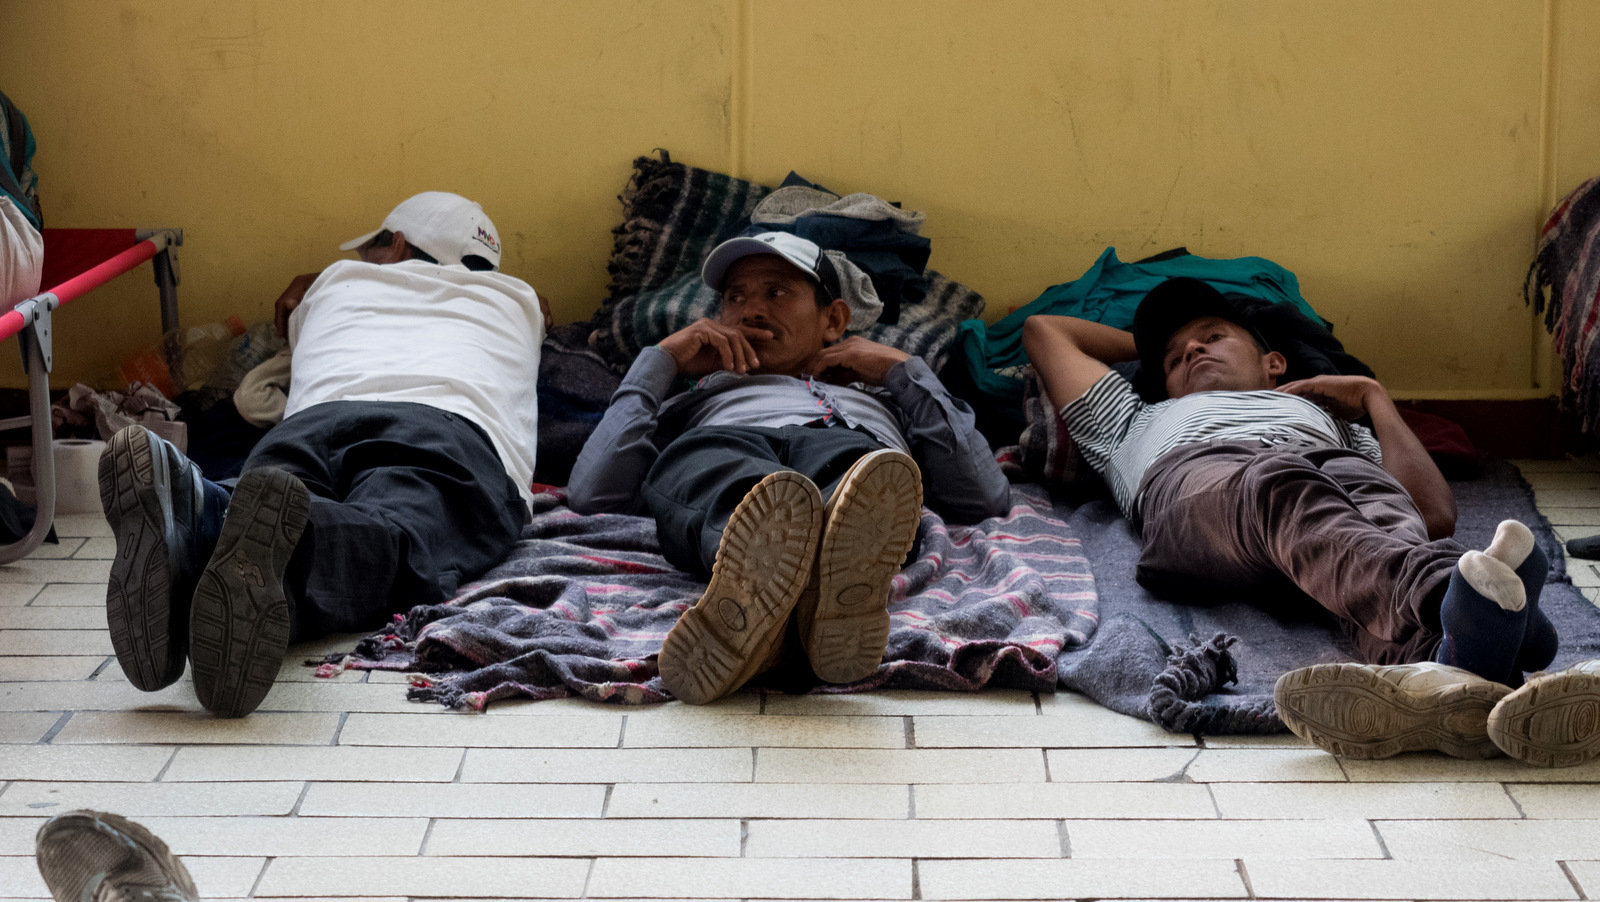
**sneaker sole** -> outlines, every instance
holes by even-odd
[[[1600,755],[1600,674],[1580,673],[1557,673],[1535,679],[1509,694],[1488,716],[1488,736],[1507,755],[1532,765],[1542,767],[1569,767],[1582,764]]]
[[[123,429],[113,437],[99,458],[98,477],[103,510],[117,542],[107,587],[106,610],[109,633],[118,662],[131,684],[143,691],[156,691],[177,681],[184,671],[187,624],[181,610],[182,599],[174,605],[172,579],[179,566],[173,558],[173,539],[165,525],[173,522],[169,471],[158,462],[151,435],[142,429]]]
[[[672,695],[690,704],[707,704],[736,690],[757,672],[773,642],[781,640],[790,613],[809,579],[822,526],[823,504],[816,486],[798,473],[782,471],[765,476],[742,500],[730,518],[719,547],[707,590],[697,603],[680,617],[665,639],[658,661],[660,676]]]
[[[56,815],[39,829],[36,840],[36,861],[42,877],[56,902],[76,902],[99,898],[175,900],[198,900],[198,892],[188,871],[161,840],[140,825],[114,814],[82,810]],[[130,868],[130,854],[142,858],[143,867]]]
[[[829,683],[851,683],[871,675],[883,660],[891,624],[887,606],[892,582],[914,542],[921,512],[921,475],[912,459],[897,451],[880,451],[867,455],[843,480],[829,506],[818,558],[816,606],[810,614],[806,646],[815,674]]]
[[[1356,759],[1382,759],[1407,751],[1435,750],[1457,758],[1482,759],[1500,754],[1485,730],[1490,711],[1511,689],[1488,681],[1459,684],[1421,694],[1410,693],[1378,677],[1360,665],[1343,663],[1308,666],[1281,676],[1275,685],[1274,698],[1279,716],[1292,732],[1333,755]]]
[[[204,707],[218,717],[239,717],[256,710],[276,680],[289,641],[290,617],[282,579],[309,514],[309,493],[299,480],[285,471],[264,468],[246,472],[237,484],[214,552],[199,581],[191,608],[190,651],[196,695]]]

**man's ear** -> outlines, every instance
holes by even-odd
[[[410,247],[404,237],[403,232],[395,231],[390,246],[382,249],[380,262],[384,264],[391,264],[401,262],[409,258],[410,254]]]
[[[1287,370],[1287,361],[1284,355],[1276,351],[1270,351],[1264,357],[1267,373],[1276,380],[1285,374]]]
[[[851,311],[848,305],[844,300],[836,298],[826,307],[819,312],[824,318],[824,335],[826,342],[831,343],[838,341],[844,334],[848,327],[851,317]]]

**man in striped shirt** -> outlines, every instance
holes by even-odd
[[[1367,667],[1352,667],[1320,682],[1308,715],[1280,696],[1280,712],[1292,728],[1336,753],[1378,757],[1398,751],[1394,717],[1357,729],[1348,714],[1357,698],[1379,698],[1410,711],[1426,697],[1425,738],[1405,741],[1475,757],[1490,749],[1480,721],[1466,728],[1447,724],[1443,711],[1488,703],[1490,684],[1516,684],[1554,659],[1556,632],[1536,605],[1548,564],[1525,525],[1507,520],[1486,552],[1469,551],[1452,539],[1456,511],[1449,487],[1378,381],[1360,376],[1323,375],[1279,385],[1288,362],[1255,331],[1232,301],[1202,281],[1180,277],[1161,284],[1140,304],[1131,333],[1071,317],[1034,316],[1025,323],[1024,346],[1071,435],[1144,539],[1137,580],[1156,594],[1185,601],[1223,596],[1269,601],[1297,588],[1338,617]],[[1107,364],[1134,360],[1166,391],[1164,400],[1147,401]]]

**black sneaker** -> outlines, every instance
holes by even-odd
[[[256,710],[276,679],[289,641],[290,610],[282,579],[309,516],[309,492],[300,480],[284,470],[261,468],[246,471],[237,482],[215,549],[196,587],[190,618],[190,652],[196,696],[207,710],[219,717],[240,717]]]
[[[205,504],[205,483],[198,468],[170,444],[145,428],[136,425],[124,428],[114,436],[100,457],[98,478],[103,510],[116,539],[116,555],[111,567],[107,593],[107,621],[116,656],[129,681],[143,691],[156,691],[175,682],[183,673],[188,646],[189,606],[199,575],[215,544],[224,505],[219,487],[209,516]]]
[[[149,902],[198,902],[198,892],[187,870],[162,841],[140,825],[117,815],[80,809],[54,816],[41,827],[36,836],[36,860],[42,877],[56,902],[126,902],[145,899]]]

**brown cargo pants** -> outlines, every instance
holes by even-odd
[[[1379,465],[1355,451],[1309,445],[1270,445],[1263,442],[1211,442],[1180,446],[1157,459],[1142,479],[1139,524],[1145,545],[1136,573],[1139,583],[1159,596],[1179,600],[1243,597],[1270,607],[1272,596],[1298,589],[1336,616],[1346,627],[1364,662],[1386,664],[1430,660],[1441,638],[1440,604],[1451,573],[1465,548],[1451,539],[1429,541],[1422,517],[1406,490]]]

